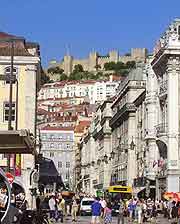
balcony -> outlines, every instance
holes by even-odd
[[[119,109],[118,110],[114,115],[110,121],[110,127],[114,129],[114,128],[118,127],[121,120],[123,120],[123,119],[127,114],[131,112],[135,112],[136,110],[136,108],[134,104],[132,103],[127,103],[125,104]]]
[[[162,123],[156,126],[156,133],[157,137],[158,137],[162,136],[167,135],[167,130],[168,126],[167,128],[167,123]]]
[[[165,81],[160,83],[159,90],[159,98],[162,99],[166,98],[167,94],[168,86],[167,80]]]
[[[108,119],[112,118],[112,111],[113,110],[109,109],[106,108],[103,112],[101,118],[101,124],[102,126],[105,122],[107,118]]]

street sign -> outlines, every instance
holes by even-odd
[[[6,176],[10,184],[12,184],[14,180],[14,176],[10,173],[8,172],[7,171]]]

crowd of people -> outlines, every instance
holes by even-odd
[[[72,222],[76,222],[77,220],[77,216],[79,211],[80,203],[80,198],[78,195],[74,195],[71,199],[71,197],[65,197],[60,193],[51,193],[50,195],[42,196],[37,196],[36,201],[36,206],[37,210],[44,209],[45,211],[45,209],[49,210],[50,218],[50,220],[58,222],[59,221],[61,221],[63,224],[64,217],[72,215],[71,216],[72,218]]]
[[[145,199],[132,198],[128,200],[124,200],[119,198],[113,199],[109,197],[95,197],[91,206],[91,212],[92,216],[91,220],[91,224],[111,224],[113,215],[116,214],[117,216],[117,224],[124,224],[127,220],[129,224],[130,223],[136,223],[140,224],[150,222],[155,224],[157,220],[157,216],[161,215],[161,217],[167,218],[170,223],[176,224],[180,224],[180,203],[173,200],[154,200],[150,199],[144,200]],[[87,195],[79,194],[74,194],[69,197],[63,195],[63,194],[59,192],[57,193],[53,193],[46,195],[40,195],[36,197],[36,207],[37,211],[44,210],[48,211],[50,220],[56,222],[64,222],[64,218],[71,215],[72,223],[77,221],[77,216],[80,215],[80,205],[83,198],[91,197]],[[26,210],[27,206],[26,203],[25,196],[22,192],[15,197],[15,201],[16,207],[21,209]],[[1,194],[4,193],[1,189]],[[118,213],[114,213],[115,210]]]
[[[153,201],[155,200],[147,199],[148,200],[134,198],[129,200],[125,200],[113,201],[112,202],[108,199],[102,199],[96,198],[93,204],[92,205],[92,224],[98,224],[102,223],[107,224],[111,224],[112,222],[112,211],[114,206],[117,208],[114,204],[118,204],[118,210],[119,210],[118,215],[118,219],[117,223],[120,224],[124,224],[125,222],[125,217],[127,217],[126,220],[130,223],[136,223],[140,224],[149,222],[152,223],[157,223],[157,216],[160,215],[163,217],[168,219],[170,223],[175,224],[180,224],[180,202],[177,202],[173,200],[174,199],[167,201],[159,200]]]

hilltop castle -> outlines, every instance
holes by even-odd
[[[68,55],[68,54],[64,56],[63,60],[59,63],[55,61],[50,61],[50,63],[49,67],[53,67],[58,66],[65,71],[63,72],[68,75],[71,74],[75,65],[80,64],[82,65],[84,70],[87,71],[91,72],[99,70],[99,71],[104,70],[104,64],[110,62],[117,62],[121,61],[121,62],[125,63],[128,61],[137,61],[135,62],[144,61],[145,59],[147,54],[147,50],[144,48],[132,48],[130,54],[122,56],[119,55],[118,51],[114,50],[109,52],[108,55],[104,56],[100,56],[97,52],[90,52],[89,56],[88,58],[80,59],[73,58],[73,56]]]

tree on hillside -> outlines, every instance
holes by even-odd
[[[48,73],[55,74],[61,74],[65,71],[57,66],[56,67],[52,67],[47,70]]]
[[[73,73],[77,73],[82,72],[84,71],[83,66],[80,64],[78,64],[74,66],[74,68]]]
[[[60,81],[63,81],[68,80],[68,76],[64,73],[63,72],[60,76]]]
[[[95,76],[96,81],[97,80],[103,77],[103,73],[102,72],[98,72]]]
[[[42,85],[49,82],[50,80],[49,76],[47,76],[47,75],[41,67],[41,85]]]
[[[97,66],[96,64],[94,68],[97,70],[95,71],[97,71],[102,68],[101,67],[98,63]]]
[[[134,61],[128,61],[126,64],[127,67],[130,68],[135,68],[136,64],[136,62]]]
[[[122,62],[117,62],[115,66],[115,71],[119,71],[123,69],[126,69],[126,65]]]
[[[114,62],[109,62],[104,64],[104,68],[106,71],[111,70],[115,70],[116,68],[116,63]]]
[[[70,74],[69,79],[70,81],[75,80],[79,80],[83,79],[83,73],[79,73],[81,72],[77,73],[74,72]]]

